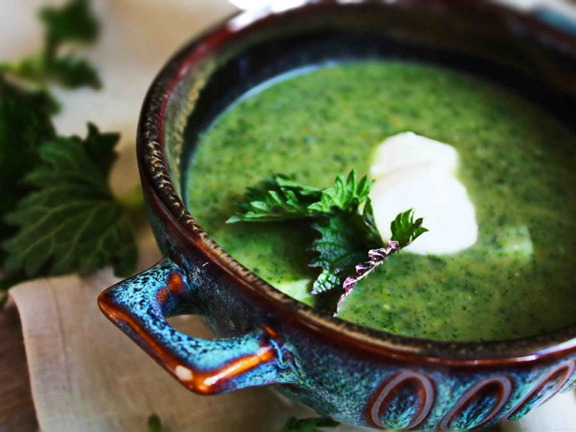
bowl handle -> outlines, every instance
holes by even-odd
[[[175,329],[166,321],[166,317],[188,312],[182,309],[182,305],[192,303],[194,310],[200,310],[194,285],[190,284],[184,272],[169,258],[165,258],[152,268],[117,284],[104,291],[98,298],[99,307],[106,316],[186,387],[199,394],[217,394],[252,386],[260,386],[278,383],[293,383],[297,381],[289,353],[278,333],[266,325],[241,337],[216,340],[207,340],[189,336]]]

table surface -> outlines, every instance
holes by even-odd
[[[0,432],[27,432],[36,431],[38,426],[31,393],[24,346],[18,313],[15,305],[9,305],[0,315]]]

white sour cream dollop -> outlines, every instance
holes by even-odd
[[[429,231],[421,236],[405,250],[419,254],[447,254],[459,252],[473,245],[478,238],[478,226],[476,221],[474,207],[463,184],[456,177],[459,162],[458,153],[452,146],[409,132],[392,136],[383,141],[376,150],[369,174],[374,182],[370,196],[372,202],[376,224],[384,241],[390,240],[392,234],[390,224],[398,214],[413,207],[416,217],[424,217],[424,225]]]

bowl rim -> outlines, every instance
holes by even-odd
[[[181,77],[211,52],[250,29],[292,14],[322,8],[361,8],[367,5],[422,7],[442,8],[456,11],[468,8],[497,19],[509,26],[522,26],[523,31],[530,31],[542,43],[560,50],[576,52],[576,38],[527,15],[499,5],[468,0],[299,0],[281,8],[268,7],[237,13],[190,41],[166,63],[152,83],[143,104],[138,128],[137,149],[141,179],[146,193],[163,208],[166,221],[172,224],[193,248],[200,248],[220,270],[228,274],[241,289],[254,295],[306,327],[333,341],[374,354],[406,362],[434,364],[453,367],[489,367],[525,363],[543,359],[554,360],[576,351],[576,324],[541,335],[526,338],[481,342],[439,341],[398,335],[366,327],[324,314],[309,306],[290,297],[257,276],[222,249],[199,225],[188,210],[176,190],[166,162],[163,143],[163,125],[168,102]]]

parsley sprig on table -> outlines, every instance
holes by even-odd
[[[352,170],[347,177],[338,174],[332,187],[320,189],[295,182],[287,176],[279,174],[248,189],[242,202],[238,204],[239,212],[229,219],[227,223],[250,222],[275,222],[299,220],[309,220],[312,228],[319,234],[310,246],[316,257],[308,265],[321,270],[313,285],[311,293],[316,295],[335,291],[339,294],[336,303],[333,295],[327,295],[327,301],[317,302],[317,306],[334,312],[343,299],[350,293],[357,282],[367,276],[373,269],[382,264],[387,257],[407,246],[427,230],[422,227],[422,219],[414,220],[412,209],[400,214],[391,224],[392,238],[386,245],[382,240],[375,223],[370,197],[371,181],[365,176],[359,180],[356,171]],[[342,288],[344,292],[337,292],[336,288]]]
[[[111,133],[101,133],[96,126],[89,124],[87,138],[59,136],[50,118],[58,111],[58,104],[43,86],[49,81],[55,81],[67,87],[91,86],[99,88],[100,82],[95,71],[86,61],[73,56],[60,54],[61,45],[70,42],[94,42],[98,36],[100,25],[90,9],[88,0],[70,0],[60,8],[44,8],[40,13],[40,19],[45,27],[45,44],[42,52],[17,62],[0,64],[0,308],[6,300],[6,291],[15,284],[34,277],[72,273],[87,274],[111,264],[117,275],[128,275],[134,270],[137,250],[133,231],[134,221],[141,221],[141,195],[116,198],[109,187],[109,172],[116,158],[115,149],[119,136]]]
[[[339,423],[329,418],[324,417],[314,418],[299,419],[291,417],[286,423],[280,432],[319,432],[319,428],[333,428],[339,425]]]
[[[41,51],[19,60],[10,62],[0,62],[0,73],[6,73],[21,79],[38,84],[44,84],[50,81],[57,82],[66,88],[76,88],[84,86],[95,88],[100,88],[101,82],[96,70],[88,61],[73,54],[62,54],[62,48],[68,43],[92,43],[98,38],[100,27],[98,20],[91,12],[88,0],[71,0],[61,7],[44,7],[39,14],[39,18],[44,27],[44,45]]]
[[[161,420],[159,416],[155,414],[154,414],[150,416],[149,416],[147,424],[147,431],[150,432],[168,432],[169,430],[163,425]]]

